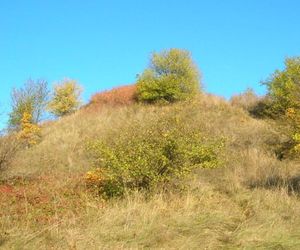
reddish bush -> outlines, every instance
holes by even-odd
[[[99,93],[98,93],[93,96],[92,95],[91,104],[106,104],[114,106],[119,105],[129,105],[135,102],[136,86],[134,85],[127,85],[129,86],[124,86],[112,89],[112,90]]]
[[[104,106],[123,106],[130,105],[136,102],[136,85],[126,85],[128,86],[123,86],[115,88],[114,89],[98,93],[92,96],[90,103],[84,107],[85,110],[90,112],[91,111],[99,111]]]

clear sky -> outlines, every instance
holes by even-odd
[[[90,95],[98,91],[125,84],[133,83],[140,72],[147,66],[151,52],[169,48],[182,48],[190,50],[202,73],[206,91],[227,97],[251,87],[262,95],[265,89],[260,86],[260,81],[266,78],[277,68],[283,68],[284,57],[300,55],[300,0],[294,0],[144,0],[1,0],[0,5],[0,95],[1,109],[9,110],[10,91],[13,86],[20,86],[29,78],[44,78],[51,84],[66,77],[77,79],[85,88],[84,100],[88,100]]]

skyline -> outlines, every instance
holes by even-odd
[[[300,23],[298,15],[300,8],[300,2],[295,0],[266,0],[240,1],[236,0],[220,1],[204,1],[188,0],[184,2],[167,0],[163,2],[156,0],[144,2],[135,0],[123,1],[68,1],[39,1],[35,0],[23,1],[14,0],[1,4],[0,12],[0,59],[1,108],[6,114],[9,110],[10,92],[13,87],[20,87],[28,78],[37,79],[41,78],[48,81],[50,86],[66,77],[77,80],[84,88],[84,100],[88,101],[90,97],[94,93],[122,85],[134,83],[137,75],[147,67],[151,52],[172,48],[182,48],[190,51],[202,74],[205,91],[228,98],[252,87],[258,94],[265,94],[265,88],[259,84],[277,69],[282,69],[286,57],[300,55],[300,34],[296,31]],[[3,115],[2,126],[8,116]]]

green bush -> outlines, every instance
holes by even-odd
[[[120,131],[112,132],[108,139],[97,140],[89,143],[88,149],[93,158],[93,167],[100,170],[102,176],[98,178],[93,177],[93,173],[89,172],[89,179],[95,179],[100,181],[96,185],[100,193],[106,197],[119,196],[123,194],[126,190],[143,189],[150,190],[159,185],[174,183],[189,173],[195,168],[214,168],[220,165],[219,153],[223,145],[223,140],[218,140],[212,141],[205,138],[197,131],[189,127],[188,123],[183,122],[180,118],[162,117],[160,119],[147,123],[134,123]]]
[[[268,88],[268,95],[272,101],[272,105],[273,113],[277,113],[279,115],[284,115],[289,108],[300,109],[300,57],[296,57],[292,58],[287,58],[285,61],[285,70],[276,70],[270,77],[267,81],[263,82]]]
[[[282,70],[277,70],[272,74],[268,80],[264,82],[268,89],[267,97],[270,99],[269,104],[266,109],[264,106],[264,111],[266,110],[272,115],[271,117],[276,119],[280,118],[284,126],[284,133],[289,135],[290,139],[284,146],[283,144],[283,149],[287,152],[288,158],[295,157],[299,158],[300,146],[300,100],[300,57],[294,57],[292,58],[287,58],[285,61],[285,68]]]
[[[195,95],[199,91],[200,85],[200,77],[199,72],[195,64],[194,64],[188,51],[177,49],[172,49],[158,53],[153,53],[150,65],[137,80],[137,89],[138,99],[143,102],[153,103],[156,102],[172,102],[189,99]]]

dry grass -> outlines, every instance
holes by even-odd
[[[27,184],[27,190],[10,197],[11,201],[16,196],[18,205],[2,203],[1,211],[8,213],[1,222],[1,235],[4,248],[35,249],[97,249],[108,248],[112,249],[135,248],[218,249],[222,248],[233,249],[247,248],[252,249],[299,249],[300,237],[298,229],[300,225],[299,212],[299,200],[294,196],[289,195],[283,190],[248,190],[242,187],[237,192],[230,189],[220,190],[203,178],[195,178],[192,183],[192,189],[182,194],[158,194],[147,200],[140,192],[129,196],[122,200],[105,203],[90,196],[81,189],[69,190],[70,186],[68,180],[64,186],[55,186],[50,192],[45,190],[47,186],[42,188],[45,184]],[[44,193],[43,199],[33,191],[28,189],[42,189]],[[54,185],[57,181],[51,181]]]
[[[250,110],[254,108],[262,98],[262,97],[257,96],[255,92],[251,89],[248,89],[243,93],[236,95],[232,96],[230,100],[230,103],[234,106],[239,107],[246,110]]]
[[[43,140],[40,144],[25,151],[19,152],[8,171],[4,173],[0,187],[0,248],[7,249],[121,249],[152,248],[175,249],[300,249],[300,202],[297,188],[300,165],[292,161],[280,161],[275,157],[274,150],[283,138],[269,123],[251,118],[246,112],[239,108],[234,107],[220,98],[203,95],[194,103],[165,106],[140,106],[136,104],[128,106],[115,107],[105,106],[100,111],[90,112],[81,111],[42,128]],[[151,197],[142,193],[127,194],[124,199],[104,201],[94,196],[86,190],[82,176],[90,167],[85,151],[85,142],[90,139],[108,136],[114,131],[119,131],[133,122],[146,122],[163,113],[173,114],[184,113],[191,121],[191,127],[202,131],[205,137],[226,137],[227,142],[224,154],[224,167],[217,169],[199,169],[186,181],[190,185],[185,191],[179,192],[170,190],[167,194],[158,192]]]

